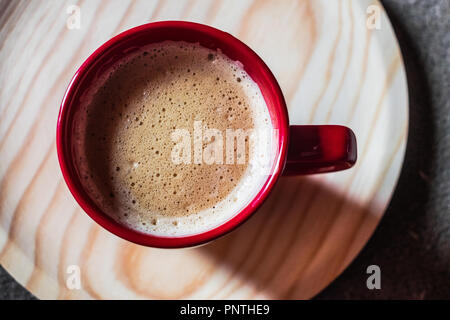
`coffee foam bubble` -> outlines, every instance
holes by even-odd
[[[231,60],[220,52],[205,48],[197,44],[167,41],[148,46],[130,55],[101,75],[96,81],[97,85],[82,96],[80,109],[75,116],[75,159],[84,187],[99,207],[117,221],[141,232],[165,236],[177,236],[194,234],[208,230],[229,220],[253,199],[267,179],[265,168],[272,166],[273,130],[266,104],[258,86],[243,69],[242,64]],[[217,165],[177,165],[168,162],[166,158],[174,146],[168,138],[171,129],[192,127],[192,123],[197,117],[210,128],[251,128],[253,133],[249,138],[247,165],[229,167]],[[93,111],[93,105],[97,106],[98,111]]]

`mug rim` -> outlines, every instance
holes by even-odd
[[[95,222],[108,231],[124,239],[140,245],[159,248],[179,248],[197,246],[213,240],[235,229],[248,219],[262,204],[267,198],[280,176],[286,163],[289,134],[289,124],[287,108],[281,89],[275,77],[263,60],[249,47],[241,41],[230,34],[210,26],[193,22],[181,21],[162,21],[144,24],[127,30],[113,37],[98,48],[85,60],[75,73],[68,85],[61,103],[57,122],[56,137],[56,143],[58,159],[64,179],[72,195],[80,206]],[[257,193],[244,208],[222,223],[208,230],[195,234],[179,236],[162,236],[144,233],[121,224],[112,218],[106,213],[92,206],[85,193],[77,184],[78,177],[74,174],[73,166],[67,146],[71,136],[66,127],[72,100],[80,84],[92,65],[109,49],[113,46],[140,32],[159,28],[180,28],[207,34],[212,37],[224,41],[235,49],[248,55],[258,66],[258,71],[267,79],[271,86],[272,95],[271,100],[276,102],[275,107],[279,115],[278,140],[277,144],[278,154],[274,159],[272,170],[267,179]]]

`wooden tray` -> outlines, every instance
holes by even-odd
[[[408,117],[407,83],[399,47],[387,16],[379,3],[371,1],[288,0],[96,1],[33,1],[0,1],[0,262],[15,278],[39,298],[77,299],[82,298],[277,298],[302,299],[314,296],[340,274],[364,246],[380,220],[393,192],[402,165],[407,137]],[[85,58],[104,42],[121,31],[147,22],[168,19],[188,20],[209,24],[231,33],[248,44],[265,60],[279,80],[289,106],[291,124],[342,124],[352,127],[358,137],[359,157],[357,167],[345,172],[299,178],[283,178],[261,210],[238,230],[215,242],[195,249],[164,250],[141,247],[120,239],[97,226],[76,204],[62,179],[55,151],[55,130],[60,101],[71,77]],[[66,27],[67,9],[72,3],[81,7],[81,29],[71,29]],[[65,284],[72,265],[80,266],[81,290],[69,290]],[[373,8],[381,10],[379,29],[368,28],[366,22],[371,19]]]

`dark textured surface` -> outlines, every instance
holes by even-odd
[[[388,209],[374,235],[364,249],[351,265],[326,289],[315,298],[320,299],[450,299],[450,0],[382,0],[392,21],[401,45],[407,71],[410,100],[410,130],[405,162],[398,185]],[[0,299],[29,299],[33,297],[0,268]],[[366,286],[366,267],[373,264],[381,267],[381,290],[368,290]]]

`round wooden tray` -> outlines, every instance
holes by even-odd
[[[393,192],[402,164],[407,137],[408,117],[407,83],[400,51],[390,23],[381,5],[377,1],[281,0],[107,1],[0,1],[0,235],[0,262],[15,278],[39,298],[218,298],[277,298],[300,299],[312,297],[338,276],[365,245],[380,220]],[[168,19],[187,20],[205,23],[229,32],[244,41],[263,58],[275,74],[284,92],[292,124],[342,124],[351,127],[357,135],[359,145],[358,164],[346,172],[305,177],[282,178],[270,198],[255,216],[234,232],[212,243],[194,249],[168,250],[146,248],[122,240],[100,228],[78,206],[68,191],[60,172],[55,149],[55,130],[60,101],[72,75],[87,56],[105,41],[121,31],[147,22]],[[81,289],[68,289],[66,280],[73,274],[72,264],[80,267]],[[67,20],[73,13],[71,3],[80,6],[80,29],[67,28]]]

